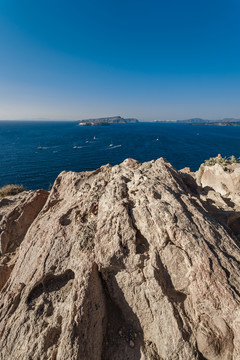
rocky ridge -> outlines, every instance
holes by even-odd
[[[0,298],[0,359],[84,359],[101,360],[174,359],[190,360],[195,359],[238,360],[240,356],[240,263],[239,240],[236,233],[225,223],[215,216],[220,208],[209,196],[209,192],[218,193],[207,185],[203,188],[198,186],[190,170],[177,171],[165,159],[161,159],[141,164],[131,158],[116,166],[106,165],[93,172],[62,172],[57,178],[49,195],[42,191],[20,194],[12,199],[3,199],[0,203],[0,220],[1,264],[7,264],[8,271],[6,276],[2,276],[2,265],[0,271],[2,288]],[[228,207],[227,196],[219,194]]]

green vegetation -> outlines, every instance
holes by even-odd
[[[223,166],[226,166],[235,163],[240,163],[240,158],[237,158],[233,155],[229,157],[216,156],[218,157],[212,157],[205,161],[201,166],[214,166],[215,164],[219,164]]]
[[[22,185],[18,185],[11,184],[4,186],[0,188],[0,198],[7,197],[5,196],[15,195],[23,191],[24,191],[24,189]]]

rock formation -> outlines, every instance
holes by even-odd
[[[219,164],[215,164],[214,166],[205,166],[197,172],[196,177],[200,186],[201,192],[201,198],[207,200],[209,205],[208,210],[219,220],[226,224],[240,240],[240,163],[234,163],[226,166],[223,166]],[[194,176],[193,173],[189,172],[190,176]]]
[[[199,190],[191,175],[178,172],[165,159],[161,159],[141,164],[129,158],[121,164],[113,167],[106,165],[93,172],[63,172],[59,175],[43,208],[31,218],[32,224],[25,228],[17,240],[14,232],[8,237],[4,233],[8,227],[1,227],[3,239],[7,238],[8,246],[4,245],[4,256],[10,252],[12,244],[16,254],[14,263],[0,294],[0,336],[1,360],[30,359],[136,360],[140,359],[189,360],[198,359],[227,360],[240,358],[240,262],[239,241],[227,226],[222,225],[207,210],[207,198],[203,199]]]
[[[8,198],[0,199],[0,290],[7,280],[15,264],[18,253],[18,248],[24,237],[28,229],[42,208],[46,201],[48,196],[48,192],[43,190],[39,190],[35,192],[31,191],[21,193],[15,196],[11,196]]]
[[[205,166],[200,179],[200,183],[202,187],[206,187],[206,186],[210,187],[223,196],[228,197],[238,204],[240,200],[240,163],[235,163],[224,167],[219,164],[215,164],[214,166]]]

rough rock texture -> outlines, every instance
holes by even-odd
[[[0,294],[0,337],[1,359],[52,359],[133,360],[144,359],[191,360],[195,359],[236,360],[240,358],[240,256],[238,240],[205,211],[196,188],[189,186],[182,175],[163,159],[142,164],[128,158],[122,164],[113,167],[106,165],[95,171],[82,173],[64,172],[57,178],[45,205],[27,232],[20,246],[16,263],[8,280]]]
[[[10,196],[6,198],[0,199],[0,289],[2,288],[10,275],[16,260],[17,250],[23,239],[28,229],[42,208],[46,201],[49,193],[44,190],[39,190],[37,191],[23,192],[15,196]]]
[[[240,164],[236,163],[231,165],[228,165],[224,167],[219,164],[215,164],[214,166],[205,166],[201,177],[200,182],[202,187],[206,187],[206,186],[211,188],[223,196],[231,198],[233,202],[237,203],[240,208]]]
[[[207,200],[209,206],[208,209],[211,213],[215,213],[215,218],[227,225],[232,230],[234,234],[240,238],[240,163],[229,165],[223,167],[219,164],[215,164],[214,166],[204,166],[203,171],[199,170],[195,178],[198,178],[201,186],[200,191],[202,200]],[[192,172],[190,175],[193,177]]]

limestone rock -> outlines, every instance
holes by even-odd
[[[0,289],[2,288],[9,277],[15,263],[16,251],[23,239],[28,229],[42,208],[46,201],[48,196],[48,192],[44,190],[39,190],[37,191],[23,192],[17,195],[4,198],[0,200]]]
[[[219,360],[238,360],[240,355],[240,258],[239,245],[235,238],[205,210],[199,197],[184,180],[183,176],[163,159],[141,164],[131,158],[114,167],[107,165],[93,172],[62,172],[56,180],[46,203],[26,233],[19,249],[15,265],[0,295],[0,337],[1,359],[38,359],[143,360],[147,359],[182,360],[204,359]]]
[[[224,167],[219,164],[215,164],[214,166],[205,166],[201,178],[201,187],[210,187],[219,193],[223,196],[228,197],[232,197],[237,196],[239,202],[240,198],[240,164],[236,163],[237,164],[228,165]]]
[[[202,187],[200,191],[202,199],[208,202],[208,209],[212,214],[214,213],[215,218],[224,223],[231,229],[236,236],[240,237],[240,167],[240,163],[235,163],[230,165],[224,166],[217,164],[213,166],[204,166],[203,170],[199,170],[198,173],[202,176],[194,176],[199,178],[199,183]]]

